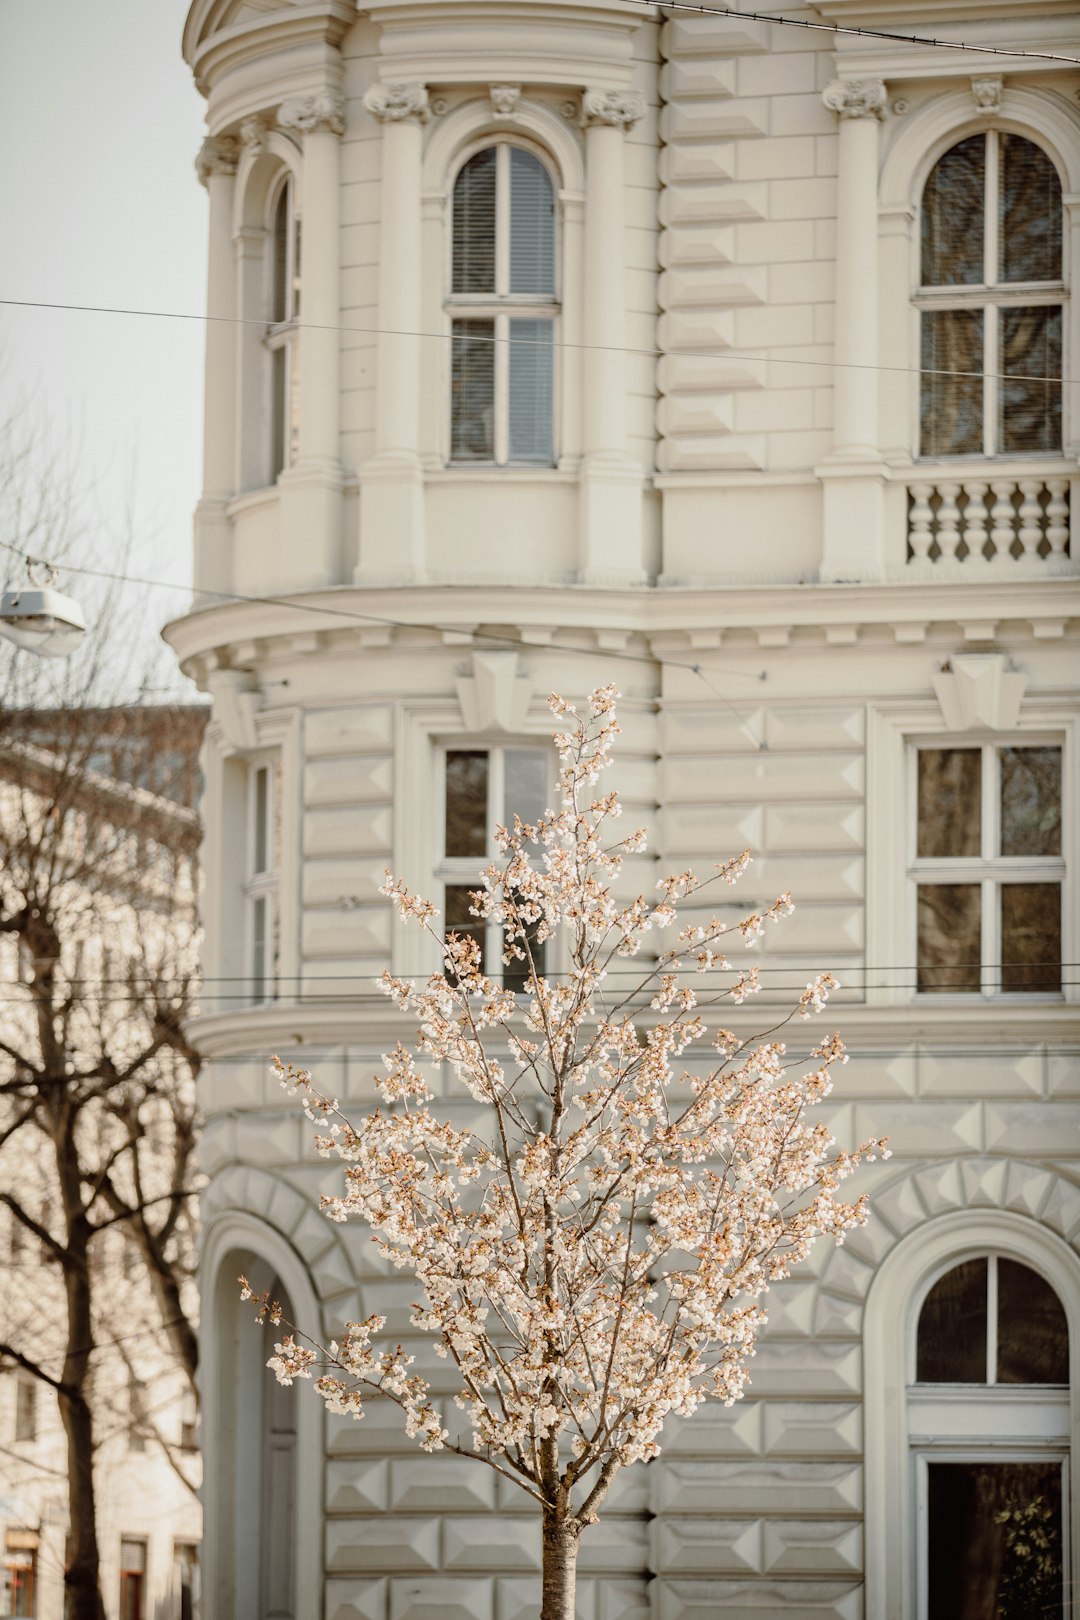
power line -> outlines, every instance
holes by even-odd
[[[949,39],[939,39],[907,33],[795,18],[775,13],[750,11],[692,3],[688,0],[633,0],[633,2],[651,6],[656,3],[661,11],[679,11],[740,21],[749,20],[839,35],[853,36],[989,55],[1053,62],[1080,67],[1080,59],[1059,53],[978,44]]]
[[[705,350],[684,351],[699,359],[732,360],[808,367],[817,369],[865,371],[903,375],[982,380],[988,376],[1000,381],[1049,384],[1063,387],[1080,385],[1080,379],[1033,373],[1013,373],[892,365],[858,361],[822,360],[788,357],[783,350],[751,351],[733,349]],[[598,352],[629,355],[641,358],[662,359],[683,351],[671,351],[655,347],[599,344],[577,341],[485,336],[479,334],[457,335],[450,331],[442,331],[303,321],[292,323],[292,329],[392,337],[510,347],[542,347],[547,351]],[[268,322],[263,316],[230,316],[167,310],[21,299],[0,298],[0,306],[213,324],[254,325],[266,330]]]

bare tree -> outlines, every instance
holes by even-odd
[[[464,1130],[443,1117],[412,1053],[400,1045],[385,1057],[381,1107],[353,1125],[302,1069],[277,1064],[285,1088],[301,1094],[321,1154],[344,1160],[344,1190],[321,1200],[329,1218],[366,1220],[385,1259],[418,1281],[413,1323],[456,1368],[469,1433],[453,1435],[424,1375],[401,1346],[378,1347],[381,1316],[352,1324],[329,1346],[284,1335],[269,1363],[281,1383],[312,1377],[329,1410],[360,1418],[371,1395],[397,1403],[422,1448],[472,1455],[526,1492],[542,1519],[542,1620],[574,1620],[577,1550],[621,1468],[656,1455],[667,1415],[690,1416],[705,1399],[739,1400],[765,1312],[758,1301],[823,1235],[837,1241],[867,1218],[865,1197],[845,1203],[836,1189],[861,1161],[887,1151],[879,1140],[846,1154],[806,1114],[825,1095],[844,1048],[836,1035],[818,1041],[808,1064],[789,1061],[776,1031],[749,1043],[716,1023],[718,1011],[757,988],[753,969],[729,977],[722,952],[731,938],[749,943],[792,908],[788,896],[735,924],[705,916],[676,931],[678,904],[709,905],[711,885],[734,883],[749,858],[740,856],[701,881],[688,871],[660,881],[658,901],[621,903],[611,890],[626,856],[645,847],[642,832],[620,839],[608,830],[619,811],[617,794],[594,792],[616,732],[613,688],[595,691],[585,716],[557,697],[560,808],[495,834],[501,858],[483,872],[472,915],[503,930],[505,962],[526,966],[524,999],[485,975],[476,938],[438,934],[435,909],[388,876],[385,890],[404,920],[430,931],[442,950],[444,970],[421,986],[385,974],[383,988],[400,1009],[418,1014],[422,1059],[451,1069],[488,1123]],[[676,935],[624,993],[610,991],[609,968],[640,953],[653,930]],[[826,973],[809,984],[790,1018],[819,1011],[835,981]],[[546,976],[536,947],[560,939],[565,973]],[[281,1322],[280,1306],[263,1297],[258,1315]]]
[[[73,659],[49,665],[7,646],[0,653],[0,950],[5,988],[0,1016],[0,1202],[20,1239],[37,1258],[32,1287],[10,1302],[0,1326],[0,1366],[18,1367],[55,1393],[66,1438],[70,1526],[67,1589],[70,1620],[102,1620],[94,1468],[100,1406],[110,1382],[101,1367],[112,1346],[122,1376],[132,1337],[147,1339],[193,1386],[197,1357],[193,1263],[197,1055],[183,1033],[195,990],[196,759],[205,712],[182,705],[143,707],[137,699],[156,682],[158,664],[135,630],[141,605],[124,597],[116,581],[81,587],[91,628]],[[70,463],[62,454],[46,463],[32,455],[26,426],[15,413],[0,425],[0,517],[13,550],[56,563],[91,557]],[[135,1268],[142,1280],[139,1334],[115,1319],[117,1256],[125,1274]]]

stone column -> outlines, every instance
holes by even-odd
[[[240,146],[232,136],[207,137],[196,158],[196,172],[209,193],[209,237],[205,348],[204,441],[202,492],[195,516],[194,589],[227,590],[232,586],[230,535],[226,506],[235,491],[236,439],[236,408],[235,277],[232,235],[235,181]]]
[[[884,571],[884,475],[878,435],[878,173],[879,127],[886,105],[886,87],[880,79],[834,81],[823,93],[824,104],[840,118],[839,132],[833,397],[835,445],[820,473],[826,488],[822,578],[832,580],[880,579]]]
[[[286,575],[278,589],[339,583],[342,579],[342,523],[343,481],[340,454],[340,139],[345,127],[345,98],[337,88],[327,88],[283,101],[276,116],[279,127],[298,136],[302,147],[302,170],[296,205],[300,220],[300,294],[298,348],[298,449],[296,463],[279,476],[281,539],[279,553]]]
[[[579,564],[582,579],[598,583],[623,584],[640,582],[645,578],[642,554],[643,471],[628,451],[626,416],[627,369],[625,304],[624,161],[625,132],[644,115],[644,100],[639,94],[587,89],[581,106],[586,152],[586,191],[584,212],[583,377],[582,421],[584,453],[581,475]]]
[[[422,83],[373,84],[364,97],[365,109],[383,125],[382,148],[378,306],[375,455],[361,468],[360,535],[357,582],[392,579],[402,581],[420,577],[424,567],[424,497],[420,452],[420,402],[424,346],[419,336],[423,320],[421,231],[422,127],[429,118],[428,95]]]

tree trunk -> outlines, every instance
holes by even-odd
[[[91,1412],[81,1392],[59,1396],[60,1408],[67,1440],[70,1527],[68,1565],[65,1576],[66,1614],[70,1620],[104,1620],[99,1577],[99,1551],[96,1530],[96,1504],[92,1469],[93,1449]]]
[[[545,1511],[543,1522],[542,1603],[540,1620],[575,1620],[576,1573],[580,1527],[571,1520]]]

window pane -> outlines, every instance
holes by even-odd
[[[1062,377],[1062,309],[1058,306],[1000,309],[1001,375],[999,390],[999,444],[1008,453],[1059,453],[1062,445],[1062,389],[1060,381],[1047,381]]]
[[[288,374],[288,358],[286,345],[283,341],[272,351],[271,360],[270,482],[274,482],[286,465],[286,429]]]
[[[451,459],[455,461],[494,461],[494,320],[454,320],[452,327]]]
[[[957,858],[978,857],[981,853],[981,752],[977,749],[920,749],[918,755],[918,803],[917,856],[932,858]]]
[[[255,1002],[266,1000],[268,947],[268,901],[266,897],[259,897],[253,902],[252,919],[252,997]]]
[[[1001,852],[1002,856],[1052,856],[1061,854],[1061,748],[1006,747],[1000,750]]]
[[[1061,885],[1047,884],[1003,884],[1001,890],[1002,990],[1006,992],[1028,992],[1053,993],[1061,990]]]
[[[509,458],[511,462],[551,465],[553,457],[552,409],[553,352],[553,323],[547,319],[510,319],[509,394]]]
[[[445,854],[450,857],[484,857],[487,853],[487,814],[489,757],[486,751],[449,751],[446,756],[445,819]]]
[[[483,969],[484,938],[486,925],[484,921],[470,914],[471,898],[475,885],[447,885],[445,891],[444,916],[444,939],[452,933],[474,940],[481,954],[480,963]]]
[[[288,318],[288,250],[290,199],[290,186],[287,181],[280,192],[274,215],[272,253],[272,281],[270,321],[275,324],[283,322]]]
[[[980,988],[981,934],[981,898],[979,884],[918,885],[917,899],[918,966],[917,985],[919,991],[936,993],[977,992]]]
[[[998,1344],[997,1379],[999,1383],[1066,1385],[1069,1381],[1068,1328],[1062,1304],[1051,1285],[1031,1268],[1001,1257],[998,1261]]]
[[[921,1383],[954,1383],[985,1384],[987,1372],[987,1328],[988,1266],[985,1257],[964,1262],[947,1273],[930,1290],[920,1314],[917,1337],[917,1381]]]
[[[545,752],[535,749],[510,749],[505,752],[505,771],[503,818],[507,826],[511,824],[515,813],[525,822],[534,823],[544,814],[549,802],[548,758]]]
[[[477,154],[464,165],[457,178],[454,190],[453,213],[452,291],[456,293],[495,292],[496,148],[490,147]]]
[[[923,193],[921,221],[921,281],[924,287],[982,283],[984,278],[984,238],[985,136],[981,134],[961,142],[943,155],[930,175]]]
[[[920,317],[921,333],[921,455],[938,456],[982,453],[983,445],[983,342],[984,318],[982,310],[956,310],[948,311],[923,311]]]
[[[269,787],[269,770],[266,766],[257,768],[255,775],[254,794],[254,849],[253,872],[257,874],[268,870]]]
[[[510,289],[512,293],[554,294],[554,194],[548,171],[534,155],[519,148],[511,148],[511,224]]]
[[[1060,1462],[984,1462],[931,1463],[928,1470],[929,1620],[1034,1620],[1063,1614],[1062,1537],[1062,1475]]]
[[[1001,137],[1001,188],[999,200],[1001,263],[998,279],[1005,282],[1028,281],[1058,281],[1062,275],[1062,211],[1061,188],[1056,170],[1048,155],[1033,143],[1017,135],[1006,134]]]

